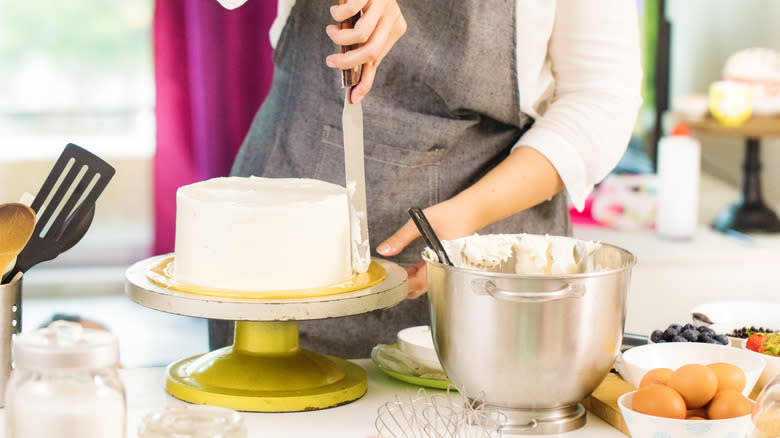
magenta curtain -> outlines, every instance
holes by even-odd
[[[267,33],[276,15],[276,0],[251,0],[237,10],[227,11],[215,0],[157,0],[154,12],[154,46],[156,93],[156,151],[154,159],[155,254],[171,252],[174,248],[175,210],[175,192],[179,186],[210,178],[228,175],[235,156],[257,110],[268,91],[273,71],[272,52]]]

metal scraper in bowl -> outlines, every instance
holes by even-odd
[[[352,270],[358,273],[363,273],[367,271],[371,261],[368,231],[365,180],[363,129],[363,115],[361,103],[352,103],[350,97],[353,87],[359,83],[362,70],[359,66],[352,69],[342,71],[342,86],[345,90],[345,94],[342,123],[344,142],[346,185],[349,198]],[[341,29],[353,28],[359,17],[359,14],[341,23]],[[355,49],[356,45],[342,46],[342,53]]]

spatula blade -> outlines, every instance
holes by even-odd
[[[353,272],[362,273],[367,271],[371,261],[367,219],[367,210],[365,178],[363,129],[363,118],[362,107],[360,103],[351,103],[349,99],[351,88],[346,89],[342,121],[343,125],[346,183],[349,198],[350,212],[350,229],[352,248],[352,262]]]

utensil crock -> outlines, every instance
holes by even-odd
[[[12,357],[12,337],[15,332],[16,313],[22,311],[18,305],[17,298],[21,296],[22,283],[23,277],[21,277],[5,284],[0,284],[0,407],[5,407],[5,394],[7,385],[11,371]]]

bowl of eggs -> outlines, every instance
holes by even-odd
[[[647,373],[655,368],[663,368],[675,370],[684,365],[691,364],[706,365],[716,363],[733,364],[734,368],[726,368],[723,372],[737,373],[737,369],[745,375],[744,387],[741,391],[743,395],[749,396],[766,365],[765,359],[758,354],[744,350],[724,345],[701,343],[661,343],[644,345],[629,349],[622,354],[622,369],[621,373],[626,380],[638,387]],[[690,376],[697,383],[701,376],[694,376]]]
[[[710,438],[721,438],[744,437],[752,428],[751,413],[754,403],[742,394],[747,379],[743,371],[732,364],[720,362],[704,365],[695,363],[683,365],[675,370],[667,368],[655,368],[646,373],[636,390],[622,395],[617,401],[632,438],[682,438],[706,436]]]

